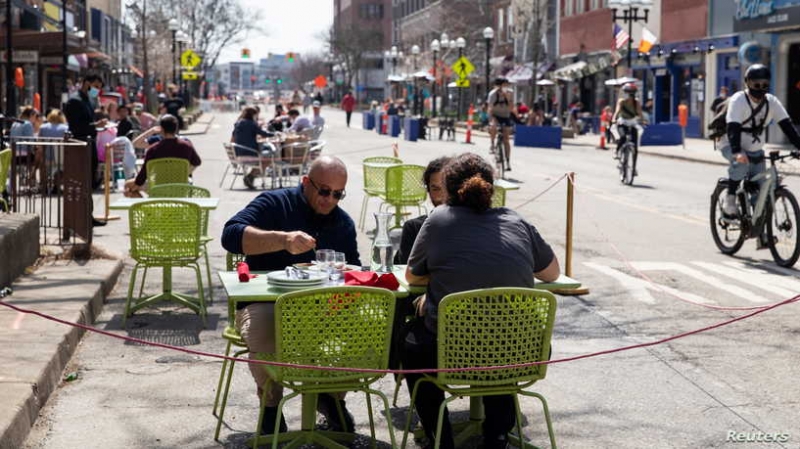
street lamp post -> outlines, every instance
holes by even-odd
[[[67,16],[67,3],[65,0],[62,4],[62,49],[63,54],[62,59],[62,86],[61,105],[63,111],[69,96],[68,75],[68,39]]]
[[[490,66],[491,46],[492,40],[494,36],[494,30],[490,27],[486,27],[482,33],[485,40],[486,47],[485,86],[485,94],[484,98],[488,95],[490,83]]]
[[[177,86],[176,47],[176,42],[177,32],[179,28],[179,25],[176,19],[170,19],[168,23],[168,30],[171,31],[172,37],[172,44],[171,48],[172,54],[172,76],[173,84]]]
[[[466,40],[462,37],[460,37],[455,40],[456,48],[458,48],[458,53],[459,61],[463,56],[463,50],[466,45]],[[463,100],[462,87],[458,87],[458,105],[457,120],[460,119],[463,106]]]
[[[433,68],[432,73],[434,79],[432,83],[432,109],[431,114],[434,119],[437,115],[436,109],[437,91],[436,87],[438,82],[437,73],[437,56],[440,49],[440,42],[438,39],[434,39],[431,43],[431,48],[433,55]]]
[[[326,61],[329,67],[329,77],[328,81],[329,85],[328,91],[329,97],[329,103],[332,104],[335,100],[334,93],[334,89],[335,83],[333,79],[334,73],[333,74],[334,62],[334,55],[330,53],[326,55]]]
[[[178,78],[179,96],[185,100],[185,92],[187,87],[187,83],[183,80],[183,67],[179,59],[178,64]],[[178,45],[178,55],[180,60],[180,55],[182,55],[186,47],[189,42],[188,36],[183,32],[179,31],[176,37]]]
[[[417,78],[416,73],[418,69],[418,57],[420,53],[421,49],[418,45],[412,45],[411,51],[413,58],[413,68],[414,72],[412,76],[414,87],[413,100],[414,102],[412,112],[416,115],[421,115],[422,109],[419,104],[419,92]]]
[[[629,38],[627,44],[627,65],[632,74],[632,48],[633,40],[632,33],[633,23],[639,21],[648,22],[649,7],[652,7],[653,0],[609,0],[608,5],[612,11],[612,22],[620,20],[628,24],[628,29]],[[643,15],[638,14],[641,7]],[[618,16],[618,10],[621,10],[622,14]]]

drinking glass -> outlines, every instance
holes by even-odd
[[[335,251],[331,249],[320,249],[316,251],[316,267],[318,271],[322,274],[330,274],[330,268],[334,261]]]
[[[346,267],[346,257],[344,253],[340,252],[334,252],[334,258],[332,264],[332,268],[330,272],[330,279],[334,281],[340,280],[343,276],[344,271]]]

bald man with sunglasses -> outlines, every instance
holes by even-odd
[[[298,187],[263,192],[225,224],[222,236],[222,245],[228,252],[246,255],[246,261],[253,271],[283,270],[287,266],[315,261],[315,249],[330,249],[345,253],[348,264],[361,265],[357,245],[355,225],[351,217],[337,205],[346,196],[347,171],[343,162],[336,157],[322,156],[314,161]],[[274,307],[272,303],[237,303],[236,324],[250,351],[250,357],[255,358],[257,353],[275,353]],[[261,365],[251,364],[250,369],[257,385],[257,392],[260,399],[264,390],[268,389],[262,432],[272,434],[279,403],[283,393],[281,387],[270,379]],[[353,418],[344,407],[343,396],[319,395],[318,409],[326,418],[330,430],[354,432]],[[345,412],[345,427],[337,418],[336,403],[337,399]],[[282,418],[279,432],[286,432],[286,424]]]

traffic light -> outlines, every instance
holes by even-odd
[[[277,78],[276,83],[278,84],[282,84],[283,81],[282,78]]]
[[[249,59],[250,57],[250,49],[246,48],[243,48],[241,54],[241,58],[244,59]]]
[[[271,83],[271,79],[268,75],[265,79],[265,84],[269,84]]]
[[[294,62],[295,56],[296,55],[292,52],[288,52],[290,53],[287,53],[286,57],[289,63],[290,61],[290,63]]]

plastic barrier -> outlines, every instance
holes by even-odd
[[[561,127],[527,126],[517,125],[515,129],[514,142],[514,147],[533,147],[546,148],[561,149],[562,135]]]
[[[417,119],[407,117],[404,121],[404,140],[411,141],[416,141],[418,137],[419,133],[419,120]]]
[[[375,125],[375,114],[371,111],[362,111],[362,128],[366,130],[370,130],[374,129]]]
[[[652,124],[645,127],[642,133],[640,143],[641,146],[661,146],[682,145],[682,129],[678,123],[660,123],[656,124]]]

